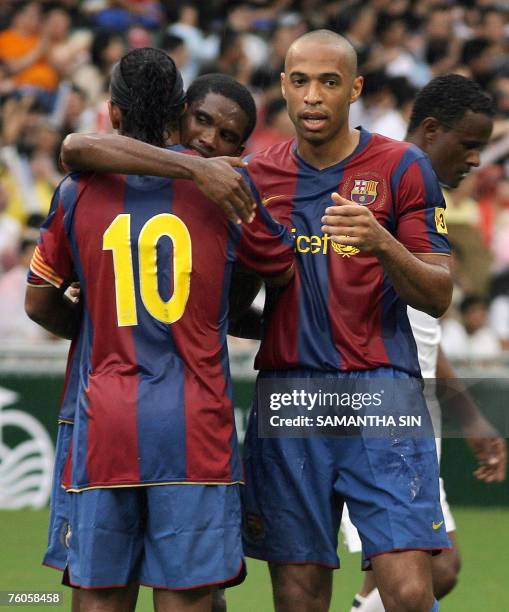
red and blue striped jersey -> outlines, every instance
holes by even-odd
[[[228,320],[228,294],[232,266],[236,261],[264,276],[279,275],[291,265],[294,257],[291,237],[286,228],[274,222],[261,205],[251,225],[235,226],[188,181],[139,176],[74,174],[64,179],[57,190],[32,263],[30,283],[42,279],[58,287],[66,280],[76,277],[81,285],[84,312],[81,328],[70,357],[62,418],[74,416],[73,448],[63,484],[70,489],[179,482],[228,483],[242,481],[234,421],[226,339]]]
[[[416,147],[361,130],[359,144],[350,156],[337,164],[322,170],[312,167],[300,157],[293,141],[276,145],[249,158],[249,173],[271,215],[287,226],[294,236],[297,266],[294,280],[283,290],[269,293],[264,314],[264,336],[255,364],[258,369],[284,369],[302,367],[327,371],[353,371],[388,366],[416,375],[420,373],[415,343],[407,316],[406,304],[399,298],[376,256],[337,244],[321,231],[321,218],[331,202],[331,193],[336,192],[360,205],[368,206],[378,221],[394,235],[408,250],[417,254],[450,253],[444,216],[445,205],[439,184],[426,155]]]

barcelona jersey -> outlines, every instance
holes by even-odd
[[[367,370],[387,366],[415,375],[420,373],[415,343],[407,315],[407,305],[400,299],[376,256],[353,247],[338,244],[321,231],[321,219],[326,208],[331,205],[331,193],[336,192],[361,206],[367,206],[382,225],[411,252],[417,254],[450,254],[444,215],[445,204],[439,184],[426,155],[418,147],[361,130],[359,144],[349,157],[332,166],[318,171],[300,157],[293,141],[276,145],[250,158],[248,169],[264,204],[274,218],[286,225],[294,236],[297,266],[294,280],[282,290],[269,292],[264,315],[264,335],[255,366],[263,370],[283,370],[302,367],[316,370],[335,371]]]
[[[72,346],[61,418],[74,421],[72,452],[63,478],[66,489],[77,490],[100,487],[180,482],[229,483],[242,481],[234,422],[226,339],[228,319],[228,294],[232,266],[236,261],[265,277],[283,273],[293,262],[292,240],[285,227],[274,222],[265,208],[259,206],[253,224],[237,226],[227,221],[214,204],[206,199],[190,181],[140,176],[73,174],[63,180],[56,192],[31,265],[30,283],[50,283],[57,287],[76,277],[81,284],[83,316],[79,334]]]

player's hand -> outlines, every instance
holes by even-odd
[[[331,198],[334,205],[327,208],[321,220],[323,224],[322,231],[330,236],[333,241],[344,245],[356,247],[363,251],[370,252],[379,252],[392,237],[386,229],[378,222],[373,214],[367,207],[355,203],[341,196],[337,193],[333,193]]]
[[[474,420],[474,422],[464,428],[465,441],[471,449],[479,463],[479,467],[473,472],[474,476],[479,480],[487,483],[502,482],[506,479],[507,451],[506,439],[502,438],[496,429],[485,419],[481,417]]]
[[[250,223],[254,217],[255,201],[249,188],[240,174],[234,170],[234,167],[247,167],[246,163],[238,158],[218,157],[209,159],[195,158],[199,160],[197,170],[193,172],[193,181],[205,196],[217,204],[230,221],[237,223],[245,222]]]
[[[80,287],[80,283],[76,281],[69,285],[64,293],[64,298],[68,300],[73,304],[79,303],[81,290]]]

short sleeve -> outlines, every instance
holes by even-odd
[[[73,262],[68,233],[70,219],[72,215],[72,211],[76,203],[76,184],[72,178],[68,177],[59,185],[53,196],[49,214],[41,227],[39,241],[31,261],[28,277],[28,284],[38,286],[50,284],[58,288],[62,286],[66,280],[71,278],[73,271]]]
[[[445,215],[446,206],[440,185],[427,157],[418,155],[411,157],[412,149],[408,153],[404,155],[400,163],[400,167],[393,178],[393,193],[395,193],[396,237],[409,251],[418,254],[450,254]]]
[[[249,224],[244,224],[233,227],[237,235],[235,252],[237,261],[261,276],[265,277],[276,276],[284,272],[292,265],[294,257],[293,244],[293,238],[286,226],[275,221],[266,208],[262,205],[258,191],[247,174],[243,172],[245,179],[252,191],[256,202],[255,219]]]

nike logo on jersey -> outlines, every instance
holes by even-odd
[[[286,198],[290,198],[293,196],[283,194],[281,195],[276,195],[268,197],[261,198],[261,202],[263,206],[267,206],[270,202],[276,199]]]

